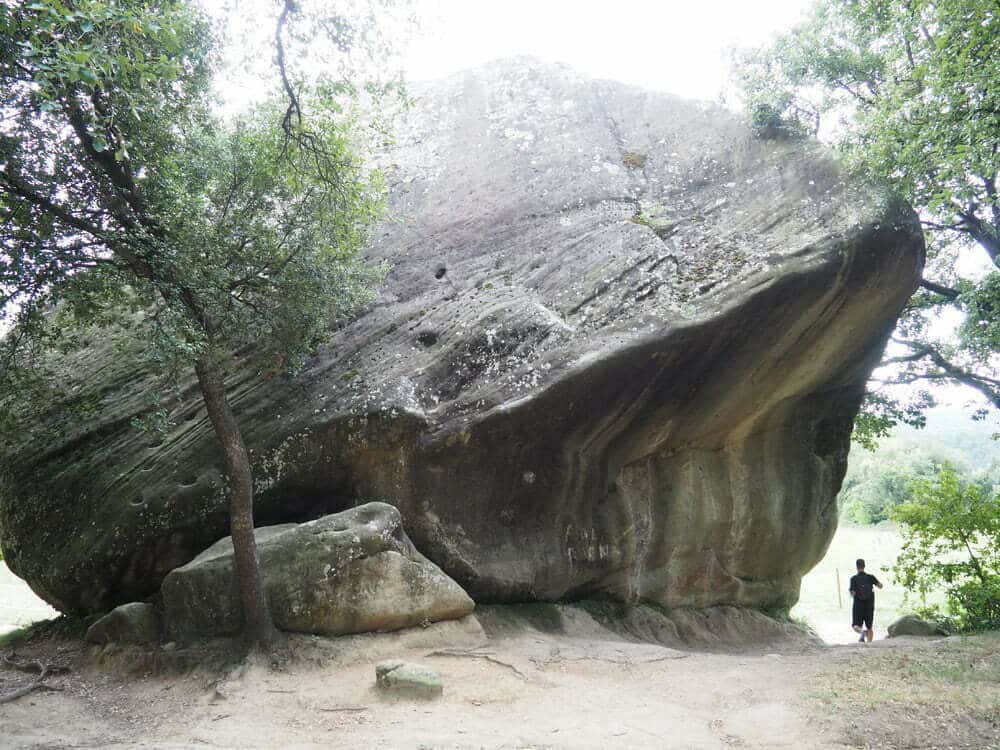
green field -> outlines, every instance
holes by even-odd
[[[897,529],[888,523],[871,526],[861,526],[841,522],[824,559],[802,579],[800,601],[791,613],[795,618],[806,621],[827,643],[848,643],[857,638],[850,627],[851,601],[847,589],[850,576],[855,572],[854,562],[859,557],[866,559],[868,572],[876,576],[885,586],[876,595],[875,638],[885,637],[885,628],[896,618],[907,611],[903,602],[905,592],[893,579],[891,568],[901,547],[902,539]],[[943,603],[943,596],[933,602]],[[841,595],[838,600],[838,587]]]

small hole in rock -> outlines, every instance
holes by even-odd
[[[145,499],[141,496],[134,498],[130,501],[132,505],[137,506],[143,505],[145,503]]]
[[[429,347],[438,342],[438,335],[432,331],[424,331],[417,336],[417,340],[423,347]]]
[[[442,279],[446,275],[447,271],[446,266],[440,266],[435,272],[435,279]]]
[[[194,475],[189,475],[182,480],[181,483],[182,486],[192,486],[198,483],[198,477]]]

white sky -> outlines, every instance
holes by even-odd
[[[696,98],[715,100],[727,81],[725,52],[731,46],[763,43],[771,35],[793,24],[810,3],[806,0],[768,0],[764,2],[729,0],[659,0],[625,0],[596,2],[559,0],[509,0],[500,3],[481,0],[417,0],[415,9],[423,31],[412,44],[402,63],[410,80],[437,78],[502,57],[527,54],[548,62],[563,62],[586,74]]]

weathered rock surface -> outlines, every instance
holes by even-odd
[[[443,684],[439,674],[427,667],[398,660],[387,660],[376,665],[376,686],[385,693],[396,697],[435,698],[443,693]]]
[[[91,625],[84,636],[88,642],[99,644],[117,643],[126,644],[145,644],[159,641],[162,633],[162,624],[158,613],[152,604],[141,602],[131,602],[117,607]]]
[[[255,532],[266,594],[276,626],[285,631],[331,635],[396,630],[436,621],[461,618],[472,612],[475,604],[461,588],[414,548],[401,526],[399,513],[393,506],[375,502],[302,524],[286,524],[259,528]],[[169,635],[179,638],[225,635],[239,631],[243,619],[234,577],[231,538],[227,536],[186,564],[166,575],[161,591]]]
[[[372,237],[370,256],[393,266],[378,303],[355,320],[347,321],[295,382],[261,381],[246,367],[229,379],[233,402],[255,460],[261,524],[301,520],[350,507],[360,498],[388,498],[399,508],[414,544],[481,602],[505,602],[604,596],[684,607],[730,604],[779,609],[795,602],[801,574],[820,559],[832,535],[853,415],[899,311],[915,287],[924,255],[914,214],[886,191],[845,178],[829,154],[807,141],[757,140],[735,116],[719,107],[582,77],[566,69],[515,59],[415,89],[417,104],[400,122],[397,144],[381,158],[389,181],[391,216]],[[227,532],[219,453],[192,380],[170,412],[177,425],[158,442],[128,426],[145,409],[153,376],[98,336],[89,348],[60,362],[68,383],[96,409],[85,419],[58,408],[39,416],[35,433],[9,437],[0,489],[0,526],[9,565],[50,602],[66,610],[95,611],[152,592],[166,574]]]
[[[888,637],[907,636],[916,636],[927,637],[943,635],[947,635],[947,632],[937,624],[925,620],[915,615],[904,615],[896,620],[887,627]]]

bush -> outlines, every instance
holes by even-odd
[[[945,464],[933,478],[917,479],[910,483],[911,500],[891,509],[891,516],[900,526],[904,539],[903,548],[894,567],[898,579],[908,591],[922,596],[942,586],[946,593],[950,619],[960,631],[1000,629],[1000,498],[981,484],[963,479],[953,467]]]

